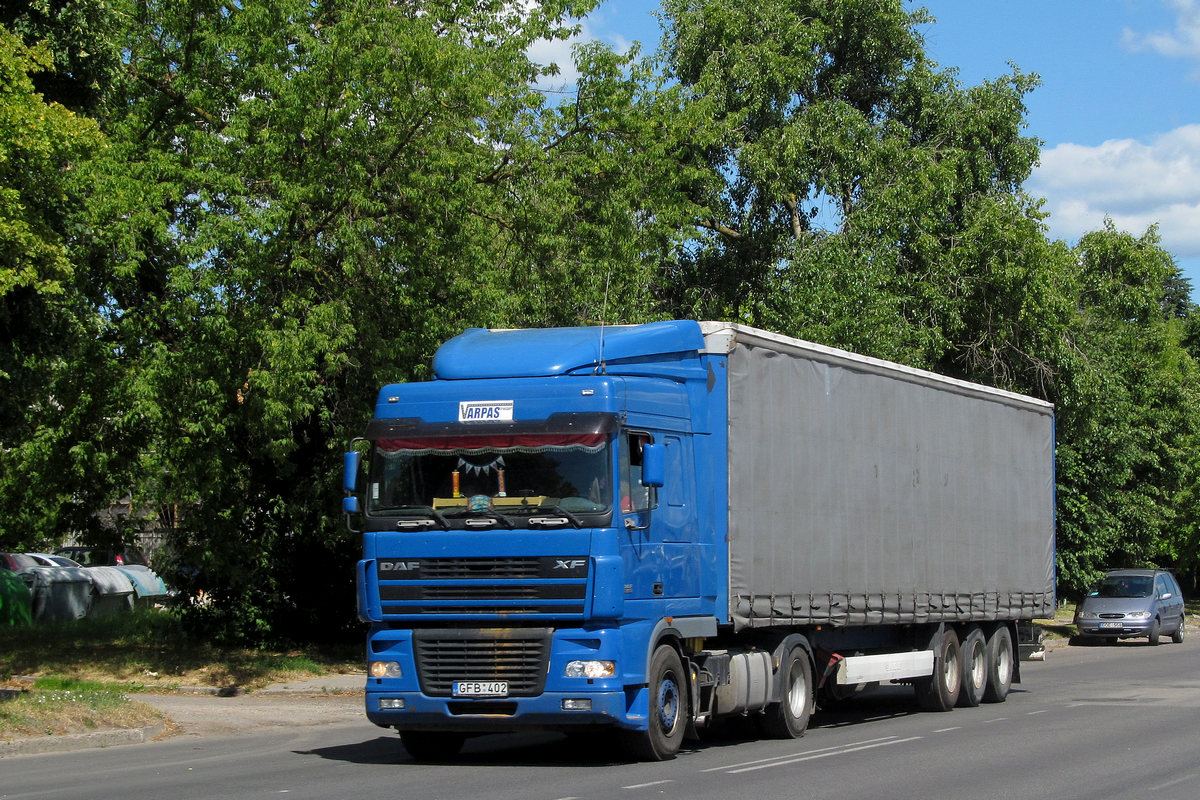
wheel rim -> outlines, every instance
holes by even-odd
[[[658,695],[658,714],[659,722],[663,730],[668,733],[673,731],[678,721],[679,711],[679,699],[678,688],[672,676],[667,675],[660,684]]]
[[[1013,668],[1011,651],[1008,646],[998,648],[996,656],[996,672],[1000,684],[1007,686],[1010,682]]]
[[[985,649],[982,642],[978,642],[972,647],[971,658],[971,673],[970,678],[974,687],[978,689],[983,687],[986,683],[987,667]]]
[[[805,665],[797,659],[792,665],[789,676],[789,682],[787,702],[789,712],[793,718],[799,719],[804,715],[808,702],[808,694]]]
[[[943,662],[943,683],[948,693],[952,694],[958,691],[961,674],[958,654],[954,652],[947,652]],[[951,649],[947,647],[947,651]]]

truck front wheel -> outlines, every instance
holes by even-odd
[[[673,759],[680,748],[688,720],[688,680],[678,653],[670,645],[662,645],[657,648],[650,662],[648,689],[649,689],[648,727],[646,731],[627,731],[622,733],[627,752],[637,760],[658,761]]]
[[[781,683],[781,702],[767,706],[762,719],[763,732],[774,738],[789,739],[803,736],[807,729],[814,705],[814,685],[812,667],[807,653],[802,647],[795,647],[789,652],[780,665]]]

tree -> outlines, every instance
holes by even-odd
[[[687,88],[692,102],[708,110],[716,128],[691,155],[708,166],[710,178],[689,187],[704,212],[694,220],[699,231],[680,248],[679,267],[669,278],[669,304],[680,313],[734,318],[838,346],[1009,386],[1046,389],[1060,343],[1052,329],[1039,341],[1041,322],[1061,330],[1071,310],[1055,292],[1053,270],[1065,263],[1065,251],[1048,246],[1038,206],[1019,190],[1037,158],[1038,141],[1024,136],[1024,97],[1038,81],[1020,72],[968,89],[927,59],[918,26],[932,21],[924,11],[906,12],[898,0],[768,1],[747,9],[720,3],[667,0],[664,46],[667,73]]]
[[[110,417],[115,367],[104,340],[109,323],[87,296],[87,277],[74,261],[74,249],[85,235],[75,215],[87,190],[81,167],[105,146],[96,124],[42,98],[30,78],[52,68],[52,53],[44,44],[29,45],[0,27],[0,343],[0,546],[23,547],[58,538],[60,530],[89,530],[98,524],[92,512],[104,507],[124,493],[121,479],[131,456],[121,432]]]
[[[1141,238],[1120,232],[1109,221],[1104,229],[1083,236],[1076,250],[1080,287],[1078,328],[1074,336],[1081,355],[1073,382],[1075,390],[1060,409],[1058,460],[1060,581],[1076,593],[1092,582],[1103,567],[1175,562],[1194,569],[1194,511],[1191,499],[1196,496],[1200,415],[1200,376],[1195,359],[1181,346],[1181,329],[1170,288],[1179,282],[1178,270],[1152,227]]]
[[[124,75],[98,114],[113,144],[89,169],[97,194],[87,210],[95,234],[86,257],[102,272],[115,345],[125,365],[121,419],[150,432],[132,504],[163,509],[182,589],[206,588],[216,602],[191,613],[218,635],[253,638],[333,634],[349,625],[357,541],[345,532],[337,510],[340,453],[368,419],[378,387],[387,382],[425,377],[435,345],[470,325],[563,324],[616,315],[635,320],[649,314],[653,295],[645,263],[666,249],[655,225],[642,226],[629,207],[649,178],[635,179],[652,131],[622,111],[635,100],[642,75],[630,59],[594,46],[579,52],[585,74],[575,98],[550,109],[534,84],[544,71],[525,56],[534,39],[567,36],[566,15],[585,13],[592,3],[325,2],[253,0],[233,6],[196,0],[126,4]]]

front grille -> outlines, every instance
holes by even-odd
[[[452,696],[452,684],[456,681],[507,681],[509,697],[534,696],[540,695],[544,687],[548,667],[551,629],[485,629],[481,630],[420,630],[413,633],[414,651],[421,691],[428,696],[447,697]]]
[[[586,586],[582,584],[529,585],[525,584],[511,585],[502,584],[496,585],[449,585],[445,584],[433,585],[417,584],[413,585],[389,585],[380,587],[380,596],[382,601],[420,600],[429,601],[490,599],[501,600],[533,600],[584,599]]]
[[[578,556],[515,557],[379,558],[376,568],[379,597],[383,613],[390,616],[412,616],[449,615],[478,617],[485,615],[551,615],[559,618],[584,616],[591,559]]]
[[[484,578],[521,580],[536,579],[540,576],[541,563],[538,557],[510,558],[449,558],[429,559],[421,561],[421,576],[426,579],[437,580],[472,579]]]

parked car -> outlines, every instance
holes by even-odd
[[[0,568],[6,569],[12,572],[17,573],[23,569],[38,565],[35,560],[24,554],[0,552]]]
[[[1158,645],[1161,634],[1169,634],[1174,642],[1183,643],[1186,631],[1184,599],[1177,582],[1169,571],[1158,569],[1119,569],[1107,572],[1077,607],[1074,621],[1081,638],[1086,641],[1112,641],[1128,638],[1146,637],[1150,645]]]
[[[91,583],[91,600],[88,611],[88,616],[95,616],[132,609],[136,600],[135,588],[131,580],[122,568],[106,566],[84,567],[77,562],[65,556],[34,553],[24,554],[35,560],[42,566],[74,570],[79,570]]]
[[[86,546],[69,546],[57,549],[53,555],[64,556],[86,567],[99,566],[126,566],[131,565],[148,566],[148,562],[141,550],[135,547],[124,547],[117,549],[98,548]]]

